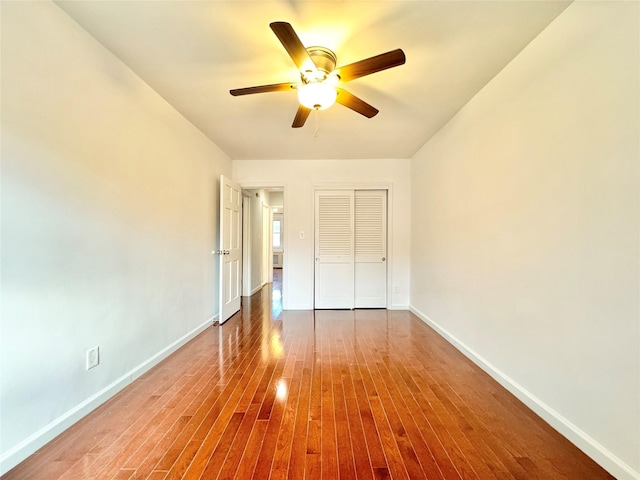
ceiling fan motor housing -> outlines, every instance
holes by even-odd
[[[317,69],[323,74],[322,78],[313,79],[305,76],[306,72],[302,72],[303,80],[307,82],[312,81],[323,81],[329,74],[335,70],[337,58],[334,52],[327,48],[318,46],[307,47],[306,49]]]

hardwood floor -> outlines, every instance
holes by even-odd
[[[412,314],[405,311],[366,310],[356,311],[281,311],[279,281],[276,275],[273,293],[268,286],[246,301],[240,313],[219,327],[212,327],[7,474],[1,480],[28,479],[318,479],[592,479],[613,478],[561,436]]]

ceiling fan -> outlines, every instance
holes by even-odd
[[[230,90],[230,94],[234,96],[271,92],[297,90],[300,104],[291,127],[298,128],[303,126],[312,110],[324,110],[336,102],[370,119],[380,111],[337,85],[371,74],[404,64],[406,60],[404,53],[400,48],[344,66],[336,68],[336,54],[327,48],[316,46],[305,48],[291,25],[286,22],[274,22],[269,25],[300,71],[301,83],[282,83],[250,87]]]

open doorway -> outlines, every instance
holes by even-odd
[[[268,284],[272,287],[277,283],[278,294],[280,298],[283,292],[282,287],[285,274],[284,270],[286,254],[285,235],[285,220],[284,187],[262,186],[251,187],[243,186],[242,190],[243,196],[243,279],[242,296],[251,296]]]

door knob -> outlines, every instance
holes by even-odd
[[[386,261],[386,257],[382,257],[382,260],[383,262]]]

